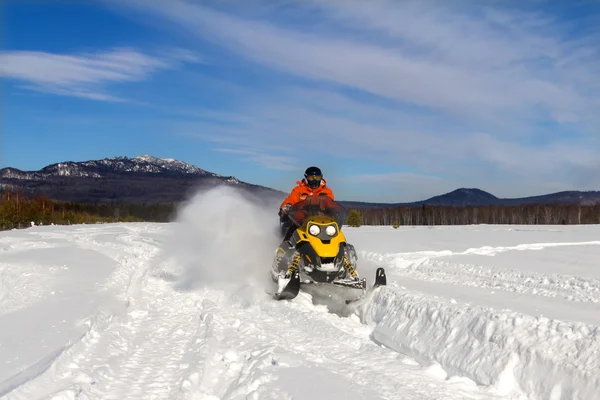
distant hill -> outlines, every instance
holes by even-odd
[[[174,159],[148,156],[141,156],[133,158],[118,157],[80,162],[67,161],[47,166],[38,171],[23,171],[13,168],[0,169],[0,187],[13,187],[32,194],[44,194],[54,200],[87,203],[145,203],[168,204],[184,200],[193,192],[221,185],[233,186],[263,196],[284,196],[283,192],[269,188],[240,181],[232,176],[223,176]]]
[[[563,191],[556,193],[536,196],[513,199],[502,199],[503,203],[509,205],[532,204],[574,204],[589,205],[600,204],[600,191]]]
[[[533,204],[578,204],[587,205],[600,204],[600,191],[566,191],[536,196],[519,198],[499,198],[485,191],[474,188],[460,188],[451,192],[420,201],[403,203],[352,202],[351,201],[341,202],[345,207],[354,208],[390,208],[406,206],[454,206],[458,207],[463,206],[483,206],[494,205],[509,206]]]
[[[461,188],[442,195],[433,197],[422,202],[417,202],[416,205],[426,204],[427,205],[440,205],[463,206],[478,206],[499,204],[501,200],[495,196],[482,190],[473,188],[469,189],[465,188]]]

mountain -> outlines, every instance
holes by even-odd
[[[132,158],[117,157],[81,162],[70,161],[53,164],[36,171],[23,171],[13,168],[0,169],[0,187],[15,187],[27,193],[45,194],[52,199],[65,201],[89,203],[108,203],[112,202],[131,203],[170,203],[182,201],[195,191],[210,188],[220,184],[236,187],[263,196],[282,196],[283,193],[269,188],[240,181],[232,176],[223,176],[171,158],[160,158],[147,155]]]
[[[195,166],[176,160],[168,158],[158,158],[146,155],[133,158],[122,157],[106,158],[102,160],[94,160],[83,162],[74,162],[70,161],[49,165],[38,171],[23,171],[12,168],[5,168],[0,171],[0,178],[8,179],[31,180],[44,180],[55,177],[101,178],[110,176],[110,174],[133,173],[143,173],[158,174],[175,176],[179,175],[183,175],[207,177],[221,177],[220,175],[205,171]]]
[[[466,189],[468,188],[461,188],[445,194],[433,197],[424,201],[415,203],[418,205],[424,204],[427,205],[440,205],[463,206],[472,206],[493,205],[498,204],[502,201],[495,196],[482,190],[474,188]]]

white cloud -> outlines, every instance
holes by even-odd
[[[169,52],[169,58],[162,59],[150,56],[129,48],[118,48],[106,51],[76,54],[57,54],[35,51],[6,51],[0,52],[0,76],[28,83],[23,88],[49,93],[105,101],[123,101],[124,99],[105,93],[104,86],[115,83],[140,81],[145,79],[154,72],[160,69],[172,68],[180,62],[199,60],[192,52],[179,49]]]
[[[294,170],[297,168],[293,165],[297,160],[292,157],[271,154],[259,149],[241,149],[217,148],[213,151],[239,155],[243,161],[249,161],[260,165],[268,169],[283,170]]]
[[[441,184],[446,181],[443,178],[408,172],[396,172],[394,173],[370,174],[360,174],[349,177],[341,178],[340,181],[350,181],[356,183],[375,183],[398,184],[403,184],[414,181],[421,181],[419,182],[427,181],[428,184],[435,183]]]
[[[460,183],[450,179],[416,173],[406,172],[396,172],[392,173],[370,174],[361,174],[345,177],[337,177],[331,180],[332,185],[339,189],[340,195],[345,199],[351,198],[358,201],[378,201],[394,203],[420,201],[440,194],[449,192],[461,186]],[[351,189],[357,187],[361,189],[357,193]]]

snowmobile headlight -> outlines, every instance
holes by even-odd
[[[329,236],[333,236],[335,235],[337,230],[336,230],[335,226],[331,225],[329,225],[325,230],[326,234]]]
[[[317,225],[311,225],[309,228],[309,233],[314,236],[315,236],[319,235],[320,231],[320,227]]]

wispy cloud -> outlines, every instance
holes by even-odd
[[[593,114],[592,104],[598,104],[598,100],[584,83],[589,81],[599,64],[597,55],[591,58],[594,48],[589,42],[562,39],[556,32],[561,28],[542,16],[521,12],[502,12],[479,7],[480,12],[475,14],[446,7],[435,8],[428,3],[376,1],[367,3],[358,0],[313,2],[317,6],[331,12],[325,16],[340,26],[356,31],[361,26],[363,34],[354,33],[348,39],[332,30],[326,34],[300,32],[268,23],[247,20],[205,7],[178,0],[167,3],[149,0],[136,2],[140,7],[151,10],[184,26],[204,38],[220,44],[254,61],[306,78],[325,80],[404,102],[442,111],[450,115],[468,119],[479,118],[495,121],[507,118],[533,120],[548,118],[561,122],[567,114],[570,120],[580,120]],[[377,42],[365,32],[364,28],[374,30],[382,36]],[[575,74],[571,68],[576,65],[579,71]]]
[[[293,164],[297,161],[292,157],[275,155],[256,149],[241,149],[219,148],[215,148],[214,151],[239,155],[244,160],[259,164],[268,169],[285,170],[295,170],[296,168]]]
[[[264,88],[251,81],[235,91],[235,104],[225,111],[202,110],[197,123],[187,121],[182,131],[212,140],[230,151],[251,152],[246,159],[261,162],[257,154],[288,157],[285,162],[295,166],[293,142],[311,143],[310,152],[395,165],[401,170],[416,170],[418,176],[443,177],[445,182],[474,186],[493,183],[501,196],[535,194],[540,188],[600,187],[600,166],[597,155],[600,150],[600,77],[600,35],[596,29],[584,30],[581,19],[572,21],[544,10],[544,3],[535,9],[523,3],[458,1],[452,3],[437,1],[417,2],[342,0],[293,0],[277,3],[255,0],[236,8],[237,2],[130,0],[126,5],[162,18],[191,33],[202,47],[207,41],[231,53],[243,66],[260,67],[291,78]],[[593,28],[599,15],[587,15],[584,23]],[[435,195],[438,178],[427,180]]]
[[[356,200],[371,201],[375,197],[380,199],[380,201],[395,202],[406,202],[423,200],[439,194],[451,191],[460,186],[460,183],[450,179],[410,172],[396,172],[392,173],[368,174],[359,174],[347,177],[341,177],[333,181],[339,186],[348,184],[357,187],[361,188],[360,193],[353,195]]]
[[[0,76],[24,82],[23,87],[30,90],[102,101],[123,101],[124,99],[107,93],[105,87],[111,84],[144,80],[155,71],[175,67],[181,62],[199,61],[198,56],[191,52],[183,49],[171,50],[163,58],[153,57],[132,49],[124,48],[119,48],[106,51],[76,54],[56,54],[44,52],[28,51],[4,51],[0,53]]]

